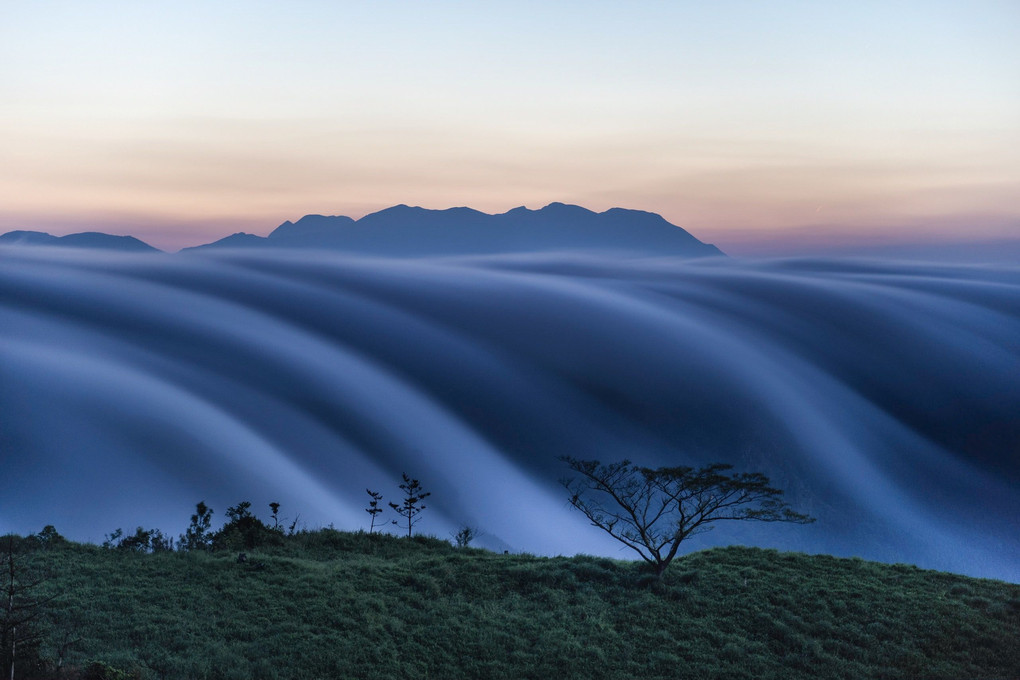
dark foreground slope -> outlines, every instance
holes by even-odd
[[[288,537],[286,545],[249,554],[247,563],[238,563],[236,552],[139,554],[74,544],[37,551],[31,559],[53,575],[44,586],[60,596],[48,606],[44,655],[55,656],[60,641],[81,637],[67,652],[65,668],[83,668],[95,661],[146,678],[908,678],[1016,677],[1020,669],[1020,586],[895,565],[738,547],[713,549],[683,558],[658,586],[634,563],[592,557],[544,558],[453,548],[439,540],[323,531]]]

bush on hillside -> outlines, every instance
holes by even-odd
[[[259,547],[272,546],[278,546],[284,544],[284,532],[278,527],[268,526],[252,513],[250,509],[252,503],[244,501],[226,511],[228,521],[221,529],[212,536],[212,546],[214,550],[251,550]]]

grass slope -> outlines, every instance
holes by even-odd
[[[48,607],[46,653],[64,638],[82,637],[71,649],[69,662],[81,668],[95,659],[145,678],[699,678],[1020,678],[1020,586],[895,565],[738,547],[700,551],[675,563],[659,586],[634,563],[592,557],[544,558],[453,548],[440,540],[320,531],[288,538],[286,546],[254,552],[246,564],[237,563],[236,553],[132,553],[72,543],[36,552],[30,559],[53,575],[44,586],[60,596]]]

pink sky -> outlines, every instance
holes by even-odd
[[[1020,8],[1013,2],[859,4],[840,9],[781,2],[764,8],[748,3],[673,3],[668,7],[590,3],[526,4],[500,9],[437,3],[426,8],[395,4],[306,3],[299,9],[271,5],[102,3],[7,7],[0,29],[0,232],[25,228],[59,234],[88,230],[132,234],[166,250],[207,242],[239,230],[265,235],[281,222],[311,213],[360,216],[401,202],[435,209],[466,205],[491,213],[561,201],[601,210],[617,206],[653,211],[731,253],[773,253],[814,243],[818,248],[891,242],[975,241],[1020,238]]]

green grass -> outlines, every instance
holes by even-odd
[[[68,664],[79,669],[96,660],[144,678],[627,678],[1020,678],[1020,586],[895,565],[739,547],[701,551],[674,562],[660,585],[635,563],[593,557],[545,558],[455,548],[440,540],[321,531],[288,538],[285,545],[251,552],[248,564],[238,564],[234,552],[137,554],[71,543],[33,553],[33,565],[52,574],[44,588],[60,596],[47,607],[45,655],[54,656],[55,645],[67,636],[82,638],[69,649]]]

